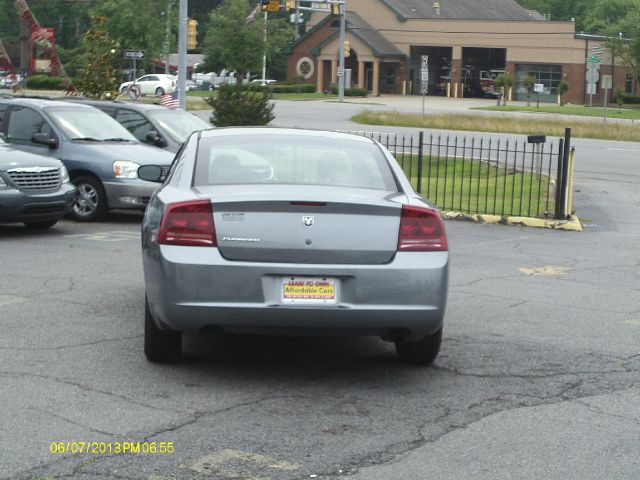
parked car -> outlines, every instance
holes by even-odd
[[[162,165],[167,171],[174,155],[158,148],[142,144],[120,124],[107,114],[89,105],[53,100],[17,97],[12,99],[0,98],[0,131],[14,148],[59,159],[67,167],[72,181],[78,189],[78,196],[70,214],[77,220],[96,220],[104,216],[109,209],[143,209],[157,184],[138,179],[137,170],[140,165],[151,164]]]
[[[231,333],[298,333],[349,335],[376,335],[393,342],[402,361],[427,365],[435,359],[440,347],[448,281],[448,248],[444,225],[438,210],[415,192],[391,153],[372,139],[342,133],[270,128],[221,128],[196,132],[189,137],[164,185],[152,195],[142,223],[142,244],[145,285],[145,354],[151,362],[175,361],[182,352],[181,334],[210,328]],[[162,178],[161,167],[144,166],[139,169],[140,177],[152,181]]]
[[[160,96],[166,93],[173,93],[176,88],[176,78],[174,75],[162,74],[149,74],[138,78],[134,81],[124,82],[119,86],[118,91],[122,94],[126,94],[130,86],[135,83],[140,89],[141,95],[153,95]]]
[[[27,227],[42,229],[52,227],[58,220],[71,211],[76,195],[76,189],[70,182],[68,172],[60,160],[14,149],[0,138],[0,223],[24,223]]]
[[[20,84],[23,80],[21,74],[10,73],[5,75],[0,76],[0,88],[6,89],[10,89],[15,87],[15,86]]]
[[[100,101],[94,100],[79,100],[69,97],[73,101],[80,101],[95,107],[110,115],[120,123],[141,142],[167,149],[169,151],[175,153],[190,134],[194,131],[211,128],[210,124],[193,114],[180,110],[174,110],[160,105],[148,104]]]

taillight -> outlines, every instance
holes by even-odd
[[[443,220],[437,210],[403,205],[402,210],[400,224],[397,251],[448,251],[447,242],[445,229]]]
[[[161,223],[158,239],[158,244],[170,245],[193,246],[216,246],[216,241],[212,207],[210,201],[206,200],[183,202],[168,205],[165,210]]]

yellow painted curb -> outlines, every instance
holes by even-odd
[[[567,220],[543,219],[529,217],[513,216],[486,215],[482,214],[466,214],[461,212],[443,211],[440,213],[445,220],[456,220],[487,224],[499,224],[515,226],[523,226],[535,228],[542,228],[571,231],[582,231],[582,226],[577,216],[573,215]]]

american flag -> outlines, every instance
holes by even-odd
[[[179,108],[179,101],[178,92],[177,90],[172,93],[168,93],[164,94],[160,97],[160,103],[164,106],[173,109]]]

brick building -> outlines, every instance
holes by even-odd
[[[613,76],[614,91],[619,87],[631,92],[636,89],[629,72],[617,57],[614,63],[604,43],[606,38],[576,33],[574,22],[547,21],[538,13],[524,9],[512,0],[353,0],[347,0],[346,39],[350,45],[350,55],[344,60],[349,86],[367,88],[373,95],[386,94],[419,93],[420,69],[423,56],[428,56],[430,94],[443,95],[482,94],[484,89],[482,79],[490,79],[505,69],[515,75],[516,81],[512,94],[514,99],[526,99],[526,91],[522,79],[530,75],[545,86],[540,101],[556,102],[558,82],[565,80],[571,85],[565,100],[575,104],[587,103],[586,58],[596,55],[601,63],[599,73]],[[339,44],[339,17],[315,11],[307,22],[307,31],[289,49],[288,78],[303,76],[305,80],[316,84],[318,92],[326,91],[332,83],[337,83]],[[601,103],[604,96],[597,83],[593,103]]]

